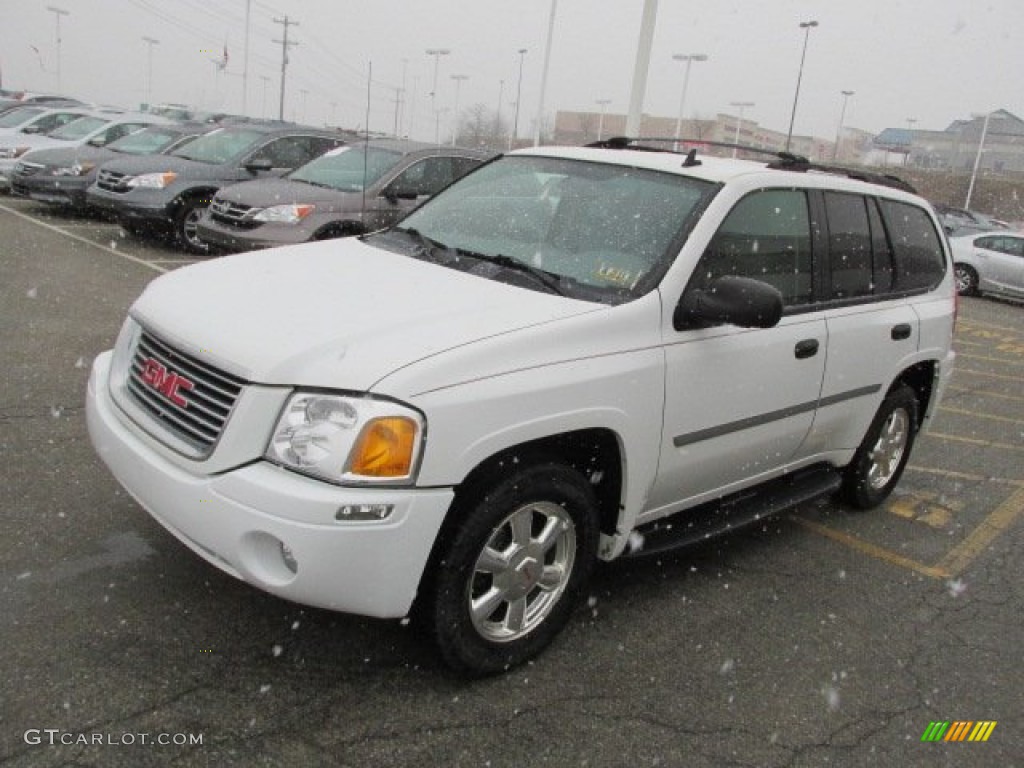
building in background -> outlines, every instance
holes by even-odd
[[[1001,109],[990,113],[986,131],[983,114],[955,121],[944,130],[919,130],[907,128],[887,128],[874,138],[871,151],[866,159],[872,164],[903,165],[910,167],[970,172],[974,166],[983,131],[986,137],[978,170],[1000,173],[1024,171],[1024,121],[1007,111]]]

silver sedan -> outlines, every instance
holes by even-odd
[[[987,232],[951,238],[957,291],[962,295],[982,293],[998,294],[1011,297],[1024,298],[1024,234],[1007,232]]]

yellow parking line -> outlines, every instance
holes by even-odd
[[[964,374],[980,376],[1003,380],[1008,380],[1016,382],[1020,382],[1021,379],[1019,375],[1014,376],[962,368],[957,367],[955,370],[956,375]],[[961,357],[965,357],[965,355],[961,355]]]
[[[946,406],[941,406],[938,411],[949,413],[1003,422],[1008,423],[1024,425],[1024,419],[1020,419],[976,412],[964,409],[953,408]]]
[[[926,433],[928,437],[946,441],[960,442],[985,447],[997,448],[1003,450],[1020,451],[1024,451],[1024,445],[1016,445],[974,438],[970,438],[956,435],[929,431]]]
[[[1020,488],[988,515],[972,532],[965,540],[948,552],[935,568],[951,574],[959,574],[1024,512],[1024,488]]]
[[[969,482],[990,482],[1000,484],[1008,485],[1019,488],[1024,488],[1024,481],[1008,479],[968,473],[958,472],[946,469],[932,468],[908,464],[905,469],[926,474],[930,474],[956,480],[961,480]]]
[[[1014,401],[1019,402],[1024,402],[1024,396],[1019,396],[982,390],[977,390],[967,387],[953,385],[949,385],[946,391],[956,391],[968,393],[982,397],[989,397]]]
[[[1006,327],[975,320],[962,319],[957,322],[958,327],[967,328],[987,328],[1016,334],[1020,334],[1020,329]]]
[[[965,353],[961,353],[959,357],[967,359],[987,361],[994,362],[1006,365],[1019,366],[1024,366],[1024,362],[1011,360],[1000,358]]]
[[[836,530],[824,525],[795,516],[790,516],[791,520],[821,535],[834,540],[879,560],[920,573],[931,578],[940,579],[949,578],[950,574],[947,570],[937,567],[929,566],[843,532]]]

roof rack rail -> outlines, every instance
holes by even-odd
[[[767,156],[776,159],[766,166],[771,169],[805,172],[809,171],[839,175],[852,179],[889,187],[917,194],[917,190],[910,184],[897,176],[842,166],[816,163],[804,156],[787,152],[733,143],[713,141],[689,137],[638,137],[634,138],[619,136],[584,145],[591,148],[625,149],[686,155],[685,166],[689,167],[701,163],[696,157],[696,148],[701,147],[713,147],[739,150],[748,153]],[[661,147],[654,144],[670,143],[672,147]]]

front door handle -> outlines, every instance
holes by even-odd
[[[795,357],[798,359],[804,359],[812,357],[817,353],[819,347],[819,343],[817,339],[806,339],[797,343],[795,347]]]
[[[891,338],[895,341],[909,339],[912,333],[912,325],[904,323],[903,324],[899,324],[893,327],[891,331]]]

